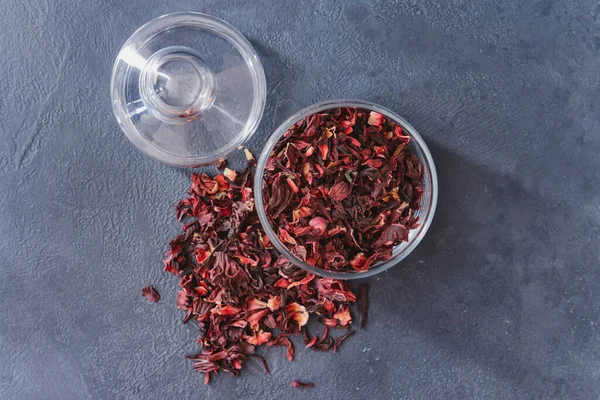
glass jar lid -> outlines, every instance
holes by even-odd
[[[111,82],[111,94],[114,113],[125,134],[142,151],[158,160],[175,166],[190,167],[208,164],[226,155],[248,139],[256,130],[264,110],[266,94],[266,80],[261,63],[254,49],[242,34],[225,22],[210,16],[198,13],[175,13],[162,16],[145,24],[135,32],[122,47],[114,65]]]

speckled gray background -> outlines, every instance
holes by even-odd
[[[0,15],[0,269],[0,399],[368,399],[597,399],[600,395],[600,338],[599,334],[600,256],[600,5],[594,0],[308,1],[74,1],[4,1]],[[173,217],[173,203],[186,192],[189,172],[161,165],[142,155],[125,139],[112,115],[108,86],[113,61],[121,44],[143,22],[172,11],[201,11],[226,19],[248,37],[262,58],[268,82],[266,114],[250,146],[257,154],[275,126],[294,111],[320,100],[349,97],[379,102],[406,117],[428,141],[439,169],[440,199],[432,230],[407,261],[372,280],[370,324],[345,343],[339,354],[299,351],[293,364],[286,361],[281,348],[265,352],[273,373],[265,376],[257,363],[250,361],[238,380],[223,374],[206,388],[183,357],[196,351],[197,328],[180,325],[183,315],[174,305],[177,280],[162,271],[161,254],[179,227]],[[139,295],[140,288],[151,283],[162,293],[163,301],[153,306]],[[317,388],[303,391],[289,387],[292,379],[314,382]]]

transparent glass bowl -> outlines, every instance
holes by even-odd
[[[256,208],[262,226],[275,248],[295,265],[307,271],[321,276],[338,279],[355,279],[371,276],[391,268],[411,253],[421,241],[430,227],[435,212],[438,195],[438,186],[436,170],[431,154],[424,141],[414,128],[403,118],[391,111],[374,103],[352,100],[336,100],[317,103],[306,108],[293,115],[281,124],[270,138],[262,152],[258,162],[254,183]],[[341,107],[362,108],[380,113],[400,124],[411,137],[409,147],[419,158],[424,168],[423,188],[424,192],[420,204],[420,208],[416,214],[419,218],[421,225],[417,228],[409,232],[409,239],[395,247],[389,260],[377,263],[367,270],[359,272],[341,272],[325,270],[308,264],[291,253],[280,240],[270,224],[265,209],[262,195],[264,183],[263,178],[266,163],[274,146],[291,125],[312,114],[326,110]]]
[[[253,47],[240,32],[225,22],[205,14],[195,13],[173,13],[154,19],[135,31],[122,47],[115,62],[111,79],[111,94],[113,110],[117,120],[130,141],[146,154],[160,161],[179,167],[194,167],[208,164],[228,154],[254,134],[262,117],[266,96],[266,81],[262,65]]]

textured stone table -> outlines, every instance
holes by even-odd
[[[28,0],[5,2],[1,13],[0,190],[0,399],[369,399],[555,399],[591,399],[600,397],[600,108],[600,8],[596,0],[362,1],[79,1]],[[346,342],[338,354],[299,351],[293,364],[286,361],[281,348],[265,352],[273,373],[266,375],[252,359],[237,380],[224,373],[206,387],[183,356],[196,351],[197,328],[180,324],[183,314],[174,305],[177,280],[162,271],[161,254],[179,227],[173,217],[173,203],[187,191],[189,171],[163,166],[142,155],[126,140],[113,117],[109,97],[109,81],[113,61],[122,43],[141,24],[164,13],[188,10],[206,12],[229,21],[251,40],[263,62],[269,85],[265,116],[250,146],[257,154],[275,126],[291,113],[322,99],[357,98],[379,102],[406,117],[428,141],[439,170],[440,192],[438,211],[429,234],[409,259],[372,280],[370,325]],[[153,306],[139,295],[141,287],[154,283],[164,299]],[[315,389],[291,389],[293,378],[316,383]]]

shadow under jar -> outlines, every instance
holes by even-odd
[[[322,102],[308,107],[293,115],[280,125],[270,138],[261,154],[257,167],[255,178],[255,197],[257,212],[261,223],[267,235],[275,248],[295,265],[307,271],[321,276],[338,279],[352,279],[368,277],[388,269],[409,255],[420,242],[431,225],[436,206],[438,194],[438,187],[436,169],[430,152],[421,136],[417,132],[407,121],[390,110],[370,102],[350,100],[338,100]],[[375,112],[394,122],[402,128],[402,135],[410,137],[407,147],[408,151],[413,153],[419,160],[423,169],[421,184],[423,192],[413,216],[418,218],[418,226],[409,230],[407,240],[397,243],[391,250],[391,256],[387,259],[376,262],[367,269],[358,271],[339,271],[323,268],[316,265],[312,265],[290,251],[289,247],[284,244],[276,231],[280,228],[265,210],[265,175],[268,161],[273,155],[273,149],[291,127],[313,114],[326,113],[340,108],[365,110],[367,112]],[[309,218],[317,216],[312,214]],[[328,262],[324,260],[318,263]]]

